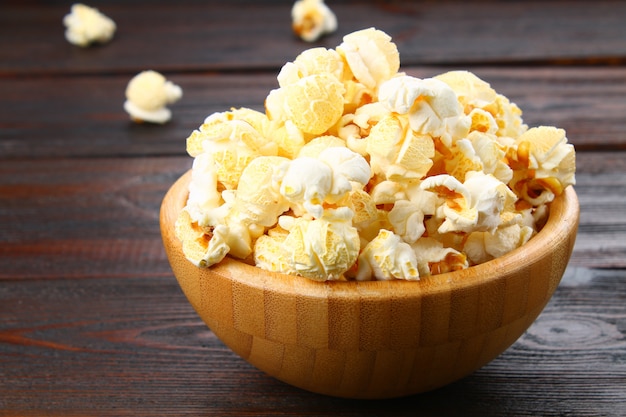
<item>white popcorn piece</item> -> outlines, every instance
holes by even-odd
[[[116,24],[112,19],[101,13],[98,9],[90,7],[84,4],[76,3],[71,6],[71,12],[64,16],[63,23],[66,28],[65,35],[67,41],[77,46],[86,47],[94,43],[106,43],[112,39],[116,30]]]
[[[329,194],[330,199],[329,202],[333,203],[338,201],[348,192],[352,190],[352,183],[356,183],[363,187],[368,183],[372,175],[371,169],[366,159],[359,154],[345,147],[326,148],[318,155],[318,159],[322,161],[332,168],[333,176],[333,184]]]
[[[297,0],[292,7],[291,13],[292,21],[292,28],[295,34],[307,42],[313,42],[317,40],[322,36],[334,32],[337,28],[337,18],[333,11],[325,4],[323,0]]]
[[[161,124],[165,123],[171,119],[171,112],[166,106],[179,100],[182,96],[182,89],[170,81],[166,80],[164,76],[156,71],[148,70],[138,74],[131,79],[126,89],[126,100],[124,103],[124,108],[130,115],[132,119],[137,122],[149,122]]]
[[[466,117],[454,91],[444,82],[434,78],[420,79],[412,76],[402,75],[391,79],[380,86],[379,95],[379,101],[389,110],[402,115],[408,115],[409,125],[413,131],[426,135],[445,138],[444,144],[451,146],[454,140],[465,135],[469,130],[471,119]]]
[[[219,219],[225,214],[218,210],[224,202],[222,195],[219,191],[217,177],[211,155],[203,154],[198,156],[193,160],[191,179],[189,186],[189,194],[185,209],[189,214],[192,221],[197,223],[201,226],[215,225],[219,223]]]
[[[438,199],[436,194],[423,189],[416,183],[404,188],[407,199],[396,200],[388,215],[389,222],[392,226],[395,233],[401,236],[404,241],[410,244],[414,243],[423,235],[426,230],[424,222],[425,216],[430,216],[435,215]]]
[[[447,174],[439,175],[427,178],[420,184],[422,188],[436,193],[446,201],[437,210],[437,215],[445,220],[438,229],[439,233],[485,231],[493,232],[502,222],[501,215],[505,212],[513,210],[517,196],[504,184],[491,175],[471,170],[466,176],[465,182],[461,183],[455,178]]]
[[[382,280],[398,279],[409,280],[419,280],[420,277],[417,262],[416,254],[408,243],[402,241],[401,237],[388,230],[381,229],[378,235],[370,242],[364,248],[358,258],[358,269],[356,275],[356,279],[360,281],[365,281],[373,279]]]
[[[369,28],[351,33],[343,37],[343,41],[336,49],[345,59],[356,80],[371,89],[376,90],[379,85],[385,81],[396,75],[400,66],[400,60],[397,46],[391,41],[391,37],[384,32],[374,28]]]
[[[281,181],[280,192],[287,200],[296,205],[302,204],[304,210],[315,218],[322,218],[325,202],[334,203],[343,198],[348,192],[352,191],[352,182],[356,182],[363,186],[367,183],[371,175],[369,164],[362,156],[346,148],[327,148],[315,158],[304,156],[284,164],[284,174]],[[296,207],[291,208],[299,211]]]

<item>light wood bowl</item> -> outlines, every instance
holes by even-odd
[[[190,175],[189,171],[175,182],[164,198],[160,216],[161,233],[169,261],[182,290],[197,313],[214,333],[232,350],[257,368],[278,379],[306,390],[338,397],[359,398],[388,398],[410,395],[438,388],[466,376],[494,359],[518,339],[539,315],[558,285],[571,255],[578,227],[579,207],[575,191],[570,187],[551,204],[550,216],[545,227],[524,246],[500,258],[465,270],[424,278],[420,281],[316,282],[305,278],[269,272],[230,258],[209,269],[198,268],[186,260],[174,232],[174,223],[187,198]]]

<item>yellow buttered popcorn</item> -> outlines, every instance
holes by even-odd
[[[183,252],[193,264],[207,268],[228,256],[243,259],[269,271],[302,276],[312,280],[414,280],[470,267],[503,255],[527,242],[543,225],[553,198],[575,183],[575,152],[562,129],[544,126],[529,128],[521,119],[521,109],[470,71],[452,71],[422,79],[400,72],[399,54],[389,35],[372,27],[346,35],[337,49],[316,47],[304,51],[282,67],[277,77],[278,86],[264,99],[264,112],[242,108],[211,114],[187,139],[187,152],[194,158],[188,201],[177,222],[177,235],[183,242]]]

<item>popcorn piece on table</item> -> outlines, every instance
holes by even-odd
[[[171,111],[165,106],[179,100],[182,96],[182,89],[178,86],[169,81],[161,74],[155,71],[149,70],[140,73],[131,79],[126,89],[126,100],[124,104],[124,108],[130,115],[133,120],[137,122],[149,122],[163,124],[171,119]]]
[[[114,21],[100,12],[98,9],[90,7],[80,3],[72,4],[71,12],[64,17],[63,22],[66,28],[65,35],[66,39],[72,44],[84,47],[88,46],[93,43],[105,43],[111,40],[116,30],[116,25]]]
[[[325,4],[323,0],[297,0],[294,4],[291,11],[292,23],[292,28],[295,34],[305,41],[309,42],[313,42],[319,39],[322,35],[333,33],[337,28],[337,21],[336,16],[332,10]]]

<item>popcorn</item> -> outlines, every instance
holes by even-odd
[[[325,4],[323,0],[297,0],[294,4],[291,11],[292,21],[292,28],[295,34],[305,41],[310,42],[314,42],[322,36],[334,32],[337,28],[337,20],[335,15],[329,7]]]
[[[419,272],[421,276],[435,275],[447,272],[459,270],[467,268],[469,264],[466,255],[450,247],[444,247],[442,242],[430,237],[425,237],[415,242],[411,246],[416,255]]]
[[[411,280],[418,280],[420,276],[417,264],[417,256],[408,243],[402,241],[400,237],[389,230],[381,229],[377,237],[367,244],[359,256],[358,271],[355,278],[360,281],[373,279],[382,280],[398,279]]]
[[[517,152],[512,157],[519,169],[515,171],[510,186],[525,200],[535,206],[547,203],[553,200],[555,196],[561,194],[564,188],[575,183],[575,154],[574,147],[568,143],[564,130],[552,127],[540,126],[529,130],[517,138]]]
[[[397,74],[400,64],[399,54],[396,45],[391,41],[391,37],[385,33],[374,28],[360,30],[344,36],[343,41],[336,49],[343,56],[347,63],[356,80],[369,88],[374,89],[383,82],[390,79]]]
[[[304,133],[315,135],[322,134],[338,121],[343,112],[343,86],[334,76],[326,74],[315,74],[300,79],[296,82],[272,91],[266,100],[266,109],[270,119],[280,121],[289,120]]]
[[[379,101],[389,110],[402,115],[407,115],[410,127],[414,132],[442,138],[446,146],[450,147],[455,139],[464,135],[469,130],[470,120],[464,114],[461,106],[457,99],[455,92],[445,83],[434,78],[422,79],[404,75],[393,78],[381,85],[379,93]]]
[[[567,187],[575,184],[575,152],[562,129],[542,126],[528,129],[517,106],[469,71],[451,71],[425,80],[399,73],[399,54],[386,33],[372,28],[348,34],[336,49],[310,48],[282,67],[277,77],[278,87],[270,91],[265,100],[265,112],[242,108],[211,114],[187,139],[187,152],[194,158],[188,200],[176,224],[186,258],[198,266],[207,267],[229,256],[246,260],[265,270],[302,276],[314,280],[414,280],[462,269],[497,258],[526,243],[542,227],[549,211],[549,203]]]
[[[141,72],[131,79],[126,89],[126,100],[124,104],[124,108],[130,115],[133,120],[137,122],[149,122],[163,124],[171,119],[171,111],[165,106],[179,100],[182,96],[182,89],[178,86],[169,81],[161,74],[155,71],[150,70]]]
[[[339,81],[343,81],[344,77],[344,62],[341,56],[335,50],[318,47],[305,50],[299,54],[293,62],[286,63],[281,69],[277,77],[280,87],[284,87],[290,84],[294,84],[301,79],[310,75],[323,74],[333,75]]]
[[[500,217],[507,211],[513,210],[517,196],[504,184],[491,175],[476,171],[469,171],[463,184],[455,178],[445,174],[430,177],[421,182],[421,187],[426,190],[435,192],[446,201],[437,208],[437,215],[445,220],[439,228],[439,233],[485,231],[493,232],[504,220]]]
[[[71,12],[64,17],[63,22],[66,28],[65,37],[69,42],[77,46],[86,47],[93,43],[105,43],[111,40],[116,30],[116,25],[114,21],[100,12],[98,9],[90,7],[80,3],[76,3],[71,6]]]
[[[306,212],[316,218],[321,218],[324,211],[324,203],[335,203],[344,197],[348,192],[352,191],[352,182],[360,183],[361,187],[368,182],[371,175],[370,167],[363,157],[344,147],[326,148],[315,158],[304,156],[296,159],[284,165],[285,169],[280,188],[280,193],[289,201],[297,205],[301,204]],[[291,207],[298,212],[302,212],[295,206]]]
[[[435,154],[435,144],[430,136],[417,133],[409,127],[408,120],[392,114],[380,120],[372,129],[367,139],[366,150],[369,155],[373,171],[378,174],[382,174],[389,179],[401,178],[410,179],[419,179],[425,176],[433,164],[433,158]]]

